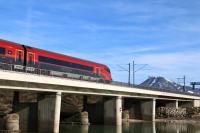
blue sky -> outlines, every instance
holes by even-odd
[[[120,70],[119,65],[126,68],[128,63],[135,60],[136,64],[148,64],[147,70],[144,70],[136,72],[136,83],[142,82],[149,76],[163,76],[174,81],[186,74],[187,83],[200,80],[200,29],[200,1],[196,0],[145,0],[25,0],[21,1],[17,0],[0,0],[0,38],[48,50],[107,64],[111,69],[114,80],[123,81],[127,82],[127,72]],[[141,65],[137,65],[136,68],[141,67]]]

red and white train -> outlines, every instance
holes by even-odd
[[[27,46],[12,42],[3,40],[0,40],[0,63],[12,64],[14,65],[16,69],[22,69],[26,68],[30,71],[34,71],[39,69],[43,69],[48,71],[50,75],[53,75],[61,77],[77,78],[78,79],[96,81],[111,82],[111,74],[109,68],[105,65],[73,57],[56,53],[43,50]]]

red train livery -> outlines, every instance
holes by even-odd
[[[109,82],[107,83],[111,82],[111,74],[109,68],[105,65],[85,60],[68,56],[56,53],[43,50],[23,45],[8,41],[2,40],[0,40],[0,61],[1,63],[12,64],[14,65],[15,69],[22,69],[26,68],[29,71],[34,71],[37,69],[41,69],[48,70],[49,74],[52,75],[62,77],[74,78],[78,79],[96,81]]]

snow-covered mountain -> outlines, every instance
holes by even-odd
[[[151,88],[164,89],[168,89],[172,90],[183,91],[183,86],[167,79],[163,77],[149,77],[149,78],[139,85],[139,86]],[[194,93],[196,91],[193,91],[191,87],[187,86],[186,87],[186,91],[190,93]]]

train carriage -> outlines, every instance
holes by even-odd
[[[40,74],[39,70],[46,70],[47,73],[48,71],[48,75],[63,77],[80,79],[84,80],[101,81],[110,82],[111,80],[111,76],[109,68],[105,65],[73,57],[56,53],[43,50],[23,45],[3,40],[0,40],[0,62],[2,63],[9,64],[13,64],[15,69],[23,71],[34,72]]]

